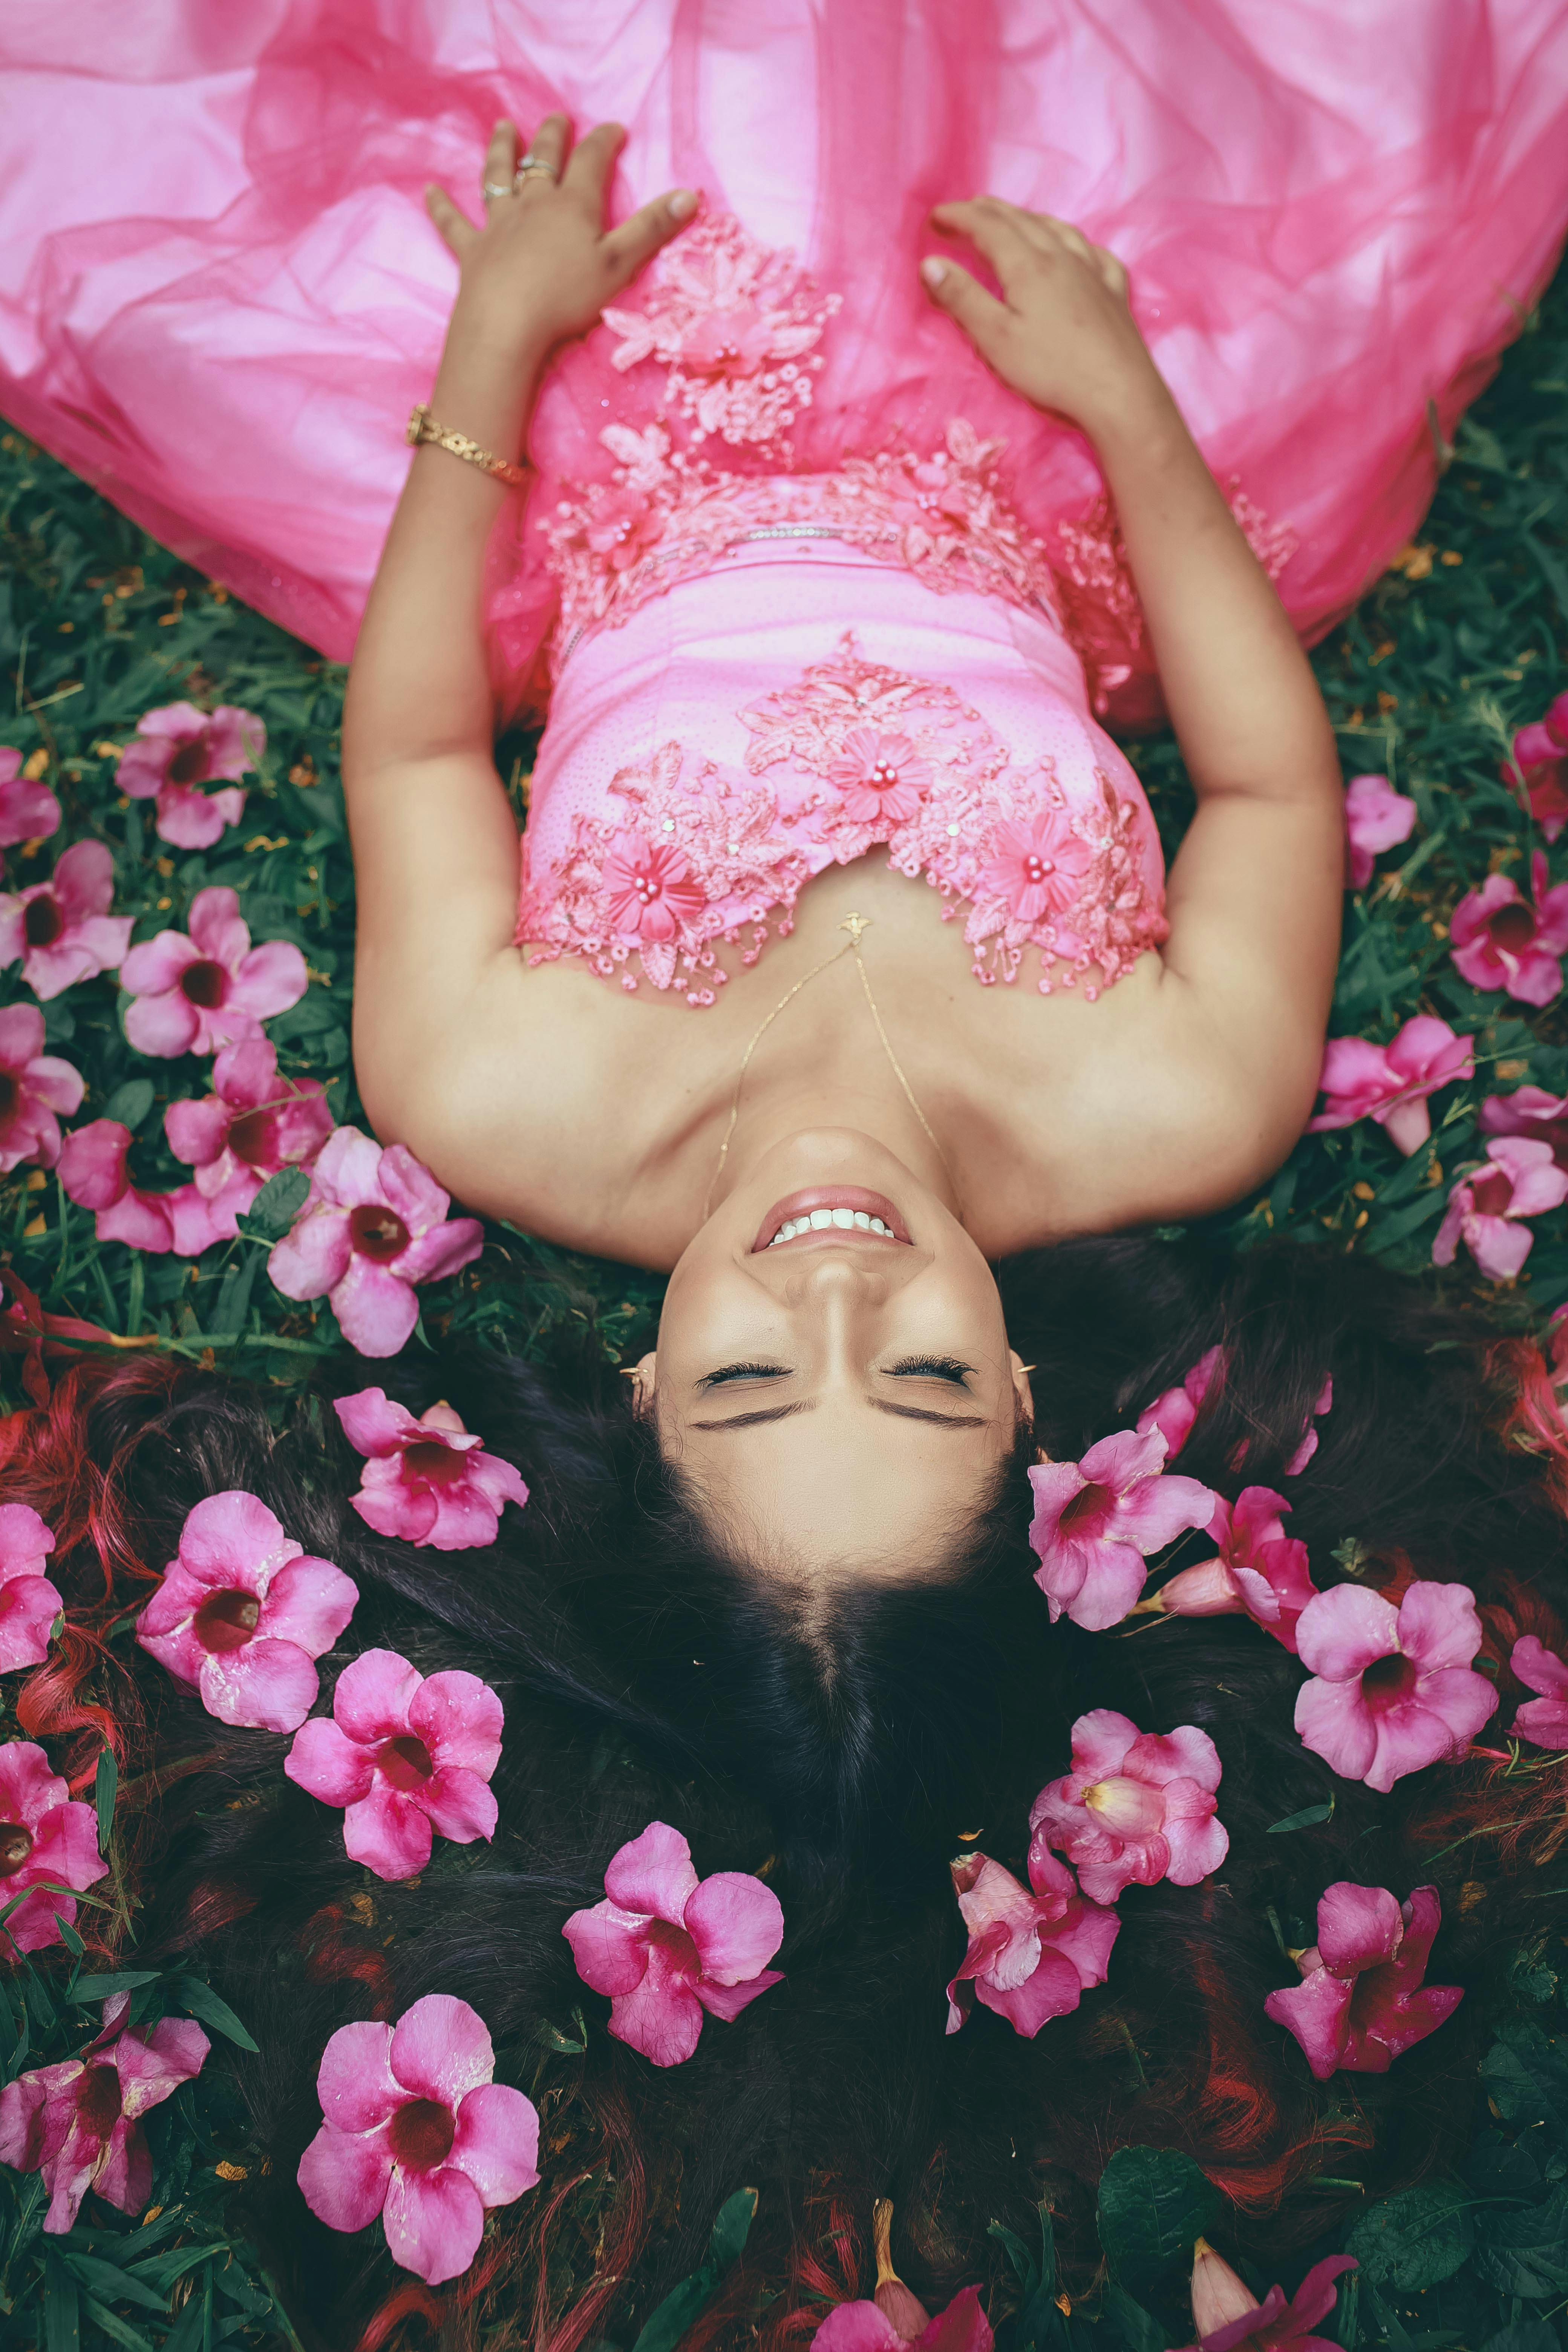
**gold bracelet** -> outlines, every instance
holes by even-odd
[[[510,488],[526,487],[530,477],[525,470],[483,449],[469,437],[439,425],[426,404],[415,404],[406,427],[405,439],[410,446],[430,443],[477,467]]]

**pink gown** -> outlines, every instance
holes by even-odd
[[[420,205],[431,178],[470,205],[494,117],[619,119],[631,133],[614,195],[617,215],[669,185],[700,187],[704,215],[549,378],[530,443],[540,480],[497,530],[487,604],[500,698],[550,707],[526,842],[519,939],[619,980],[710,1002],[723,980],[722,939],[753,961],[812,872],[875,846],[938,890],[983,979],[1095,987],[1163,937],[1159,850],[1136,779],[1100,725],[1155,716],[1158,683],[1099,473],[1084,437],[1006,392],[924,297],[915,274],[931,203],[984,190],[1075,221],[1129,265],[1136,316],[1211,466],[1306,640],[1332,625],[1414,530],[1433,489],[1436,452],[1549,275],[1568,221],[1568,6],[1563,0],[12,0],[0,23],[9,168],[0,195],[0,409],[174,550],[334,658],[346,658],[406,462],[401,426],[431,383],[456,273]]]

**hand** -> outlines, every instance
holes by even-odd
[[[682,189],[650,202],[612,231],[603,226],[608,182],[626,134],[616,123],[599,124],[574,148],[567,118],[552,113],[541,123],[528,151],[552,171],[527,173],[513,189],[518,159],[518,131],[509,121],[498,122],[486,152],[480,184],[510,192],[485,195],[486,226],[479,230],[442,188],[431,185],[425,194],[430,217],[461,268],[461,282],[456,312],[486,341],[499,341],[540,357],[553,344],[591,329],[603,309],[697,211],[698,197]]]
[[[938,256],[921,263],[921,276],[933,302],[952,316],[1001,379],[1032,404],[1067,415],[1092,436],[1121,420],[1131,406],[1164,388],[1129,309],[1127,271],[1117,258],[1068,224],[987,196],[937,205],[930,217],[940,230],[968,238],[992,267],[1004,299],[993,298],[963,267]]]

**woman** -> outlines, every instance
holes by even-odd
[[[356,647],[344,726],[361,916],[355,1061],[369,1116],[473,1206],[575,1246],[672,1271],[656,1344],[627,1397],[582,1368],[443,1367],[438,1387],[531,1488],[521,1517],[455,1562],[366,1531],[346,1508],[360,1464],[331,1424],[302,1413],[277,1443],[254,1399],[201,1378],[82,1372],[17,1446],[17,1490],[72,1526],[89,1494],[121,1580],[115,1609],[174,1555],[189,1510],[239,1487],[363,1595],[346,1648],[481,1673],[501,1692],[494,1851],[440,1844],[426,1884],[364,1886],[337,1819],[281,1772],[279,1737],[216,1725],[154,1685],[207,1770],[170,1791],[155,1828],[146,1948],[197,1954],[263,2045],[245,2080],[267,2170],[247,2190],[294,2308],[324,2345],[407,2311],[364,2240],[306,2219],[295,2181],[320,2115],[315,2070],[328,2034],[460,1989],[551,2118],[546,2189],[430,2311],[455,2345],[518,2321],[567,2347],[621,2326],[651,2168],[679,2161],[679,2217],[640,2276],[631,2322],[690,2266],[720,2198],[761,2182],[751,2267],[716,2323],[769,2315],[779,2341],[869,2283],[857,2231],[891,2195],[900,2264],[932,2303],[982,2273],[998,2310],[990,2223],[1051,2200],[1074,2294],[1093,2276],[1092,2183],[1115,2146],[1174,2147],[1236,2200],[1239,2242],[1269,2255],[1317,2238],[1341,2211],[1332,2182],[1382,2186],[1459,2146],[1474,2089],[1476,2000],[1381,2079],[1357,2072],[1354,2111],[1268,2014],[1333,1883],[1384,1890],[1397,1907],[1430,1879],[1443,1906],[1438,1977],[1479,1988],[1522,1915],[1534,1822],[1510,1843],[1466,1737],[1378,1793],[1291,1726],[1304,1681],[1285,1637],[1229,1620],[1173,1621],[1105,1643],[1120,1620],[1052,1580],[1036,1486],[1164,1407],[1180,1466],[1163,1491],[1198,1512],[1171,1565],[1202,1567],[1246,1485],[1289,1510],[1318,1585],[1475,1587],[1504,1673],[1519,1634],[1562,1645],[1563,1475],[1534,1352],[1343,1261],[1264,1254],[1215,1265],[1196,1244],[1113,1236],[1236,1199],[1279,1162],[1316,1084],[1337,939],[1342,802],[1331,739],[1298,641],[1233,507],[1289,587],[1288,525],[1301,540],[1303,627],[1403,535],[1421,461],[1405,425],[1340,442],[1343,475],[1320,504],[1261,521],[1247,488],[1228,502],[1195,448],[1102,247],[1037,206],[987,196],[929,204],[1010,143],[1042,94],[1025,26],[829,11],[823,41],[822,172],[864,202],[831,222],[812,282],[759,223],[797,205],[755,135],[770,106],[802,131],[791,14],[710,28],[720,85],[738,100],[707,122],[754,184],[755,219],[648,199],[607,232],[614,129],[497,125],[483,163],[486,227],[430,207],[463,272],[414,463]],[[1017,1879],[1076,1722],[1100,1710],[1213,1743],[1231,1860],[1137,1885],[1079,1990],[1015,2032],[956,1903],[987,1855]],[[766,1880],[784,1906],[784,1977],[675,2066],[647,2064],[585,1992],[563,1930],[621,1847],[662,1821],[699,1858]],[[1259,69],[1247,182],[1277,171],[1279,257],[1310,281],[1325,414],[1370,379],[1382,297],[1352,302],[1358,226],[1432,179],[1394,140],[1331,223],[1323,186],[1276,134],[1312,115]],[[1089,712],[1134,714],[1152,658],[1199,797],[1166,891],[1137,779]],[[1257,300],[1256,256],[1215,293],[1249,314],[1235,399],[1220,390],[1225,335],[1174,352],[1219,456],[1262,412],[1272,366],[1309,406]],[[1490,284],[1432,329],[1437,255],[1465,240],[1414,234],[1395,294],[1426,321],[1440,415],[1470,389],[1496,322]],[[514,703],[558,597],[550,722],[532,780],[520,916],[512,814],[491,760],[495,692]],[[264,65],[352,89],[374,50],[286,26]],[[551,488],[525,514],[501,495],[538,392],[534,451]],[[1113,499],[1136,597],[1104,523],[1085,520],[1086,436]],[[1533,282],[1551,241],[1540,190],[1511,258]],[[554,2200],[581,2171],[599,2204],[587,2222]],[[851,271],[857,241],[896,220],[875,270]],[[1501,172],[1464,216],[1479,255]],[[919,203],[929,145],[958,175]],[[635,15],[623,72],[660,48]],[[984,127],[959,121],[965,91],[998,106]]]

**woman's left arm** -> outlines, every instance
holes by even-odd
[[[511,945],[517,902],[518,835],[492,758],[494,712],[481,625],[486,544],[508,491],[493,475],[427,444],[416,449],[381,560],[354,654],[344,711],[343,777],[355,863],[357,899],[355,1055],[358,1085],[378,1132],[436,1150],[442,1095],[455,1083],[457,1056],[516,1015],[511,994],[522,980]],[[509,461],[516,461],[551,350],[595,324],[602,308],[692,214],[696,200],[679,192],[647,206],[607,235],[603,227],[606,188],[625,134],[614,124],[595,128],[570,153],[566,120],[553,116],[536,131],[531,152],[555,174],[527,173],[517,194],[494,197],[481,232],[439,188],[426,194],[431,216],[462,268],[460,286],[429,408],[439,424]],[[484,161],[486,184],[510,189],[518,160],[516,130],[500,123]]]

